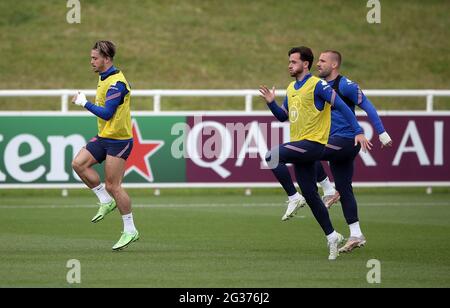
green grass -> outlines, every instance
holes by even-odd
[[[0,287],[221,287],[450,287],[450,261],[448,257],[450,246],[447,235],[450,231],[450,203],[447,189],[437,189],[431,196],[419,191],[394,189],[381,192],[371,189],[357,190],[361,223],[369,245],[350,254],[340,256],[336,262],[329,262],[325,239],[309,209],[302,210],[294,220],[283,223],[279,220],[283,212],[284,195],[278,190],[255,190],[252,196],[243,196],[239,190],[214,190],[207,192],[200,190],[163,191],[160,197],[153,197],[150,191],[130,190],[134,205],[135,222],[141,234],[141,239],[122,252],[112,252],[111,247],[119,237],[122,226],[117,210],[97,225],[90,223],[90,218],[95,214],[94,197],[87,191],[70,190],[67,198],[59,197],[60,191],[40,192],[1,191],[0,208],[1,241],[0,254]],[[81,285],[69,285],[66,281],[68,259],[78,259],[81,263]],[[366,265],[369,259],[378,259],[381,263],[381,284],[368,284],[366,280],[368,269]],[[347,236],[348,232],[340,207],[336,205],[330,211],[336,229]]]
[[[384,1],[382,5],[381,24],[368,24],[366,1],[352,0],[343,1],[323,0],[293,1],[287,0],[243,1],[239,0],[217,1],[191,0],[187,1],[147,0],[115,1],[114,6],[106,1],[82,1],[81,24],[67,24],[66,19],[67,9],[64,1],[7,0],[0,2],[0,71],[0,89],[95,88],[96,78],[89,67],[89,50],[97,39],[111,39],[119,46],[115,64],[123,70],[134,89],[229,89],[256,88],[262,83],[284,89],[290,81],[287,71],[287,52],[292,46],[305,45],[312,47],[317,56],[324,49],[336,49],[342,51],[344,58],[342,72],[360,83],[362,89],[448,89],[449,56],[450,2],[443,0]],[[200,98],[193,108],[204,109],[229,109],[229,99],[216,104]],[[402,100],[387,101],[383,99],[374,99],[375,106],[385,109],[404,109]],[[17,109],[50,109],[45,103],[29,103],[25,99],[24,103],[14,104]],[[172,99],[167,109],[188,109],[191,101]],[[450,100],[444,97],[438,108],[450,109]],[[419,103],[411,103],[410,109],[424,109],[425,103],[422,99]],[[0,99],[0,110],[10,109],[5,102]],[[138,108],[148,109],[147,105],[136,101]]]

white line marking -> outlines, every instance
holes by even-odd
[[[197,203],[193,204],[177,203],[179,204],[171,203],[166,204],[162,203],[157,204],[135,204],[131,207],[138,208],[203,208],[226,207],[278,207],[283,208],[284,204],[280,203],[213,203],[205,204]],[[370,206],[378,207],[393,206],[445,206],[450,205],[450,202],[405,202],[404,203],[396,202],[385,203],[381,202],[369,203],[360,203],[357,205],[363,207]],[[96,208],[96,205],[0,205],[0,209],[48,209],[57,208]],[[335,205],[334,208],[340,205]]]

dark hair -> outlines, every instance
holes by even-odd
[[[303,61],[308,61],[308,69],[311,69],[312,65],[314,61],[314,56],[312,51],[310,48],[303,46],[299,46],[301,47],[295,47],[289,50],[288,55],[289,57],[291,54],[298,53],[300,54],[300,59]]]
[[[116,52],[116,48],[114,44],[110,41],[97,41],[94,45],[92,49],[93,50],[97,50],[101,56],[106,58],[107,57],[113,60],[114,57]]]
[[[340,67],[342,62],[342,56],[340,52],[333,50],[326,50],[322,53],[332,53],[335,57],[336,60],[338,64],[338,67]]]

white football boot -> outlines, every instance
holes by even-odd
[[[322,198],[323,201],[327,209],[329,209],[333,204],[337,203],[340,199],[340,195],[338,191],[334,191],[336,192],[332,195],[324,195]]]
[[[362,235],[358,237],[349,237],[349,238],[344,246],[339,249],[339,252],[343,253],[347,253],[351,252],[354,248],[359,248],[363,247],[366,243],[366,240],[364,236]]]
[[[296,215],[296,214],[298,210],[306,205],[306,201],[303,196],[300,196],[300,198],[291,201],[287,201],[288,205],[285,214],[283,215],[281,220],[284,221],[288,220]]]
[[[333,240],[329,241],[328,240],[329,254],[328,260],[336,260],[339,255],[339,246],[343,244],[345,240],[344,236],[336,232],[337,235]]]

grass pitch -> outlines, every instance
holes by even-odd
[[[327,260],[328,252],[325,239],[309,208],[302,209],[295,219],[283,223],[280,219],[284,211],[284,195],[280,192],[257,192],[251,197],[225,191],[184,193],[178,194],[164,191],[159,197],[132,191],[135,221],[141,235],[140,240],[121,252],[112,252],[111,247],[119,239],[122,223],[117,210],[95,225],[89,221],[96,211],[95,198],[88,192],[69,191],[69,197],[59,197],[58,191],[27,194],[17,191],[0,193],[0,287],[171,287],[175,288],[224,287],[262,287],[450,287],[450,204],[448,191],[425,195],[422,188],[418,193],[390,191],[379,193],[369,190],[358,194],[360,223],[368,241],[367,246],[351,253],[342,255],[334,263]],[[81,265],[81,284],[69,284],[65,278],[69,270],[66,266],[69,259],[78,259]],[[369,269],[366,264],[372,258],[381,262],[381,284],[369,284],[366,279]],[[347,236],[349,232],[338,204],[330,210],[335,229]]]

